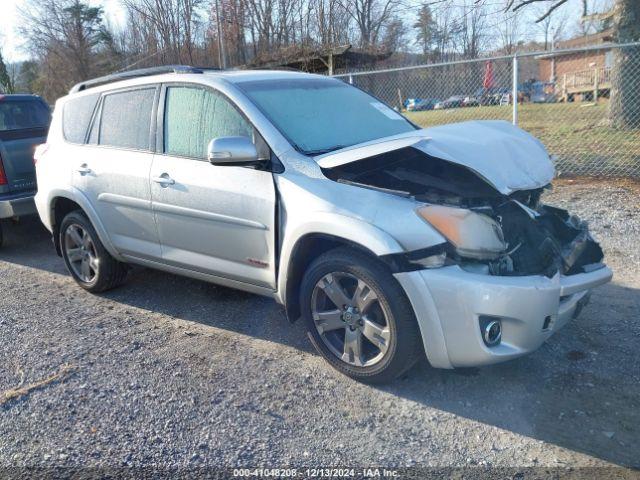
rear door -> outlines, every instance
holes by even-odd
[[[107,92],[103,94],[90,130],[87,144],[82,149],[82,154],[75,153],[73,161],[73,183],[88,199],[96,211],[116,249],[122,254],[135,257],[158,260],[161,256],[156,227],[151,209],[149,178],[155,142],[155,123],[151,120],[155,117],[159,85],[146,85],[139,87]]]
[[[271,172],[237,166],[214,166],[208,162],[206,153],[208,142],[214,138],[226,136],[247,136],[256,142],[260,156],[268,159],[269,149],[248,121],[225,96],[211,89],[195,85],[165,85],[160,103],[165,113],[160,115],[158,124],[159,142],[151,173],[151,192],[164,263],[263,287],[275,288],[275,188]]]
[[[50,119],[50,111],[47,105],[38,97],[24,95],[8,96],[0,95],[0,159],[5,177],[1,180],[0,191],[10,192],[35,191],[36,183],[33,155],[36,145],[45,143]]]

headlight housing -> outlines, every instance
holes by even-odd
[[[493,259],[498,257],[506,251],[506,245],[501,228],[498,223],[486,215],[480,214],[467,209],[437,205],[426,205],[417,210],[418,215],[426,221],[438,231],[455,247],[458,254],[463,257],[481,260]]]

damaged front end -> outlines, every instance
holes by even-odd
[[[603,251],[590,235],[587,224],[565,210],[545,205],[541,201],[542,193],[550,184],[505,193],[500,191],[486,178],[466,166],[431,155],[422,149],[410,146],[322,169],[326,176],[335,181],[384,191],[413,198],[425,204],[418,209],[417,214],[443,235],[447,242],[419,251],[398,255],[391,255],[384,259],[395,271],[403,271],[437,267],[454,263],[471,272],[502,276],[541,275],[552,277],[559,272],[564,275],[588,272],[602,267]]]
[[[599,245],[591,236],[586,222],[562,209],[541,204],[533,205],[525,205],[515,200],[508,200],[494,207],[493,213],[500,223],[504,237],[509,249],[506,254],[493,261],[487,263],[493,275],[523,275],[542,274],[551,278],[558,272],[567,275],[589,272],[602,266],[603,252]]]

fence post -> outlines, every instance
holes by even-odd
[[[515,53],[513,57],[512,68],[512,100],[513,104],[512,117],[512,121],[513,125],[518,125],[518,62],[517,53]]]

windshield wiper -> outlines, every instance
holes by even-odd
[[[307,151],[303,151],[304,155],[315,156],[320,155],[332,152],[341,149],[342,149],[347,147],[351,145],[336,145],[334,146],[322,149]]]

